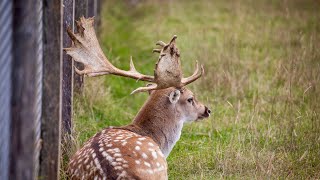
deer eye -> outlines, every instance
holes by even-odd
[[[192,96],[191,98],[189,98],[186,100],[190,103],[193,103],[194,100]]]

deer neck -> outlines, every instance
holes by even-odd
[[[150,98],[141,109],[133,121],[132,125],[139,128],[145,135],[153,139],[159,146],[164,155],[167,157],[178,140],[179,140],[183,126],[183,120],[175,105],[170,104],[168,100],[166,103],[167,99],[158,99]]]

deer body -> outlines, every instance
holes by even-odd
[[[166,161],[163,154],[154,141],[150,138],[125,129],[111,128],[107,128],[98,133],[87,142],[85,143],[84,147],[79,150],[71,160],[68,168],[71,179],[151,179],[167,179],[167,168]]]
[[[139,112],[131,124],[123,127],[115,128],[107,128],[97,134],[85,143],[84,147],[79,150],[71,160],[68,168],[72,179],[148,179],[152,180],[167,179],[167,167],[166,158],[180,137],[182,128],[184,123],[210,116],[210,110],[200,103],[197,102],[190,91],[186,89],[182,90],[177,90],[174,88],[163,89],[152,92],[148,100]],[[190,98],[193,99],[191,103]]]

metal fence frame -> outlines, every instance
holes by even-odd
[[[73,67],[73,61],[63,53],[63,48],[71,45],[71,41],[65,32],[67,26],[73,28],[74,20],[82,16],[94,15],[99,20],[100,0],[1,0],[0,5],[0,22],[2,26],[0,30],[0,74],[2,78],[0,85],[0,125],[2,129],[0,133],[0,180],[15,179],[59,179],[60,159],[61,155],[60,148],[62,134],[70,134],[72,127],[72,110],[73,90],[80,92],[83,82],[80,76],[74,76]]]
[[[13,55],[12,70],[12,85],[11,108],[11,121],[10,160],[10,164],[9,179],[33,179],[37,177],[38,159],[40,148],[40,119],[41,115],[42,73],[42,21],[42,1],[38,0],[31,0],[27,1],[23,0],[15,0],[13,3],[13,35],[12,42],[13,46],[12,51]]]
[[[0,122],[0,126],[2,129],[0,132],[0,179],[8,179],[9,171],[8,169],[9,159],[10,131],[9,132],[10,127],[11,111],[10,105],[11,89],[11,75],[12,55],[11,50],[12,52],[12,4],[11,0],[2,0],[0,3],[0,23],[3,25],[0,29],[0,42],[1,40],[0,49],[0,74],[2,78],[0,82],[0,101],[2,105],[0,107],[0,115],[1,119]]]

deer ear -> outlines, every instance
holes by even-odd
[[[176,104],[178,101],[180,97],[180,91],[179,90],[175,90],[171,92],[169,96],[169,99],[172,104]]]

